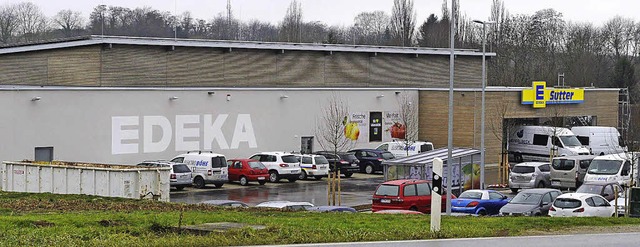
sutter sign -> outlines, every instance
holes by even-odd
[[[529,105],[533,105],[533,108],[545,108],[547,104],[578,104],[584,102],[584,89],[580,88],[573,88],[569,89],[559,88],[546,88],[546,81],[534,81],[532,89],[524,89],[522,92],[522,104]]]

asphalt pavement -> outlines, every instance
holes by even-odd
[[[251,206],[267,201],[281,200],[310,202],[315,205],[328,205],[328,182],[326,177],[321,180],[317,180],[313,179],[301,181],[301,180],[291,183],[284,179],[277,183],[268,183],[264,185],[260,185],[256,182],[252,182],[247,186],[242,186],[237,183],[227,183],[221,188],[215,188],[212,184],[203,189],[187,188],[183,191],[171,190],[170,197],[171,202],[178,202],[191,204],[213,199],[220,200],[235,200],[244,202]],[[356,173],[350,178],[341,177],[341,205],[346,206],[357,206],[371,203],[371,197],[377,186],[384,180],[382,174],[364,174]]]
[[[515,246],[522,247],[558,247],[556,246],[569,247],[604,246],[637,246],[640,239],[640,233],[636,232],[634,233],[589,234],[534,236],[510,237],[478,238],[454,239],[424,240],[398,241],[362,242],[336,243],[314,244],[286,245],[279,245],[277,246],[298,247],[415,247],[456,247],[463,246],[486,247],[511,247]],[[265,247],[271,246],[261,246]]]

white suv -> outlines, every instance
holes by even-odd
[[[299,157],[301,162],[300,165],[302,169],[301,173],[299,177],[300,180],[304,180],[308,177],[313,177],[318,180],[319,180],[328,175],[329,171],[329,163],[325,157],[321,155],[295,155]]]
[[[284,178],[289,180],[290,182],[294,182],[300,177],[301,171],[300,164],[296,156],[290,153],[280,152],[263,152],[252,155],[250,158],[262,162],[266,166],[269,171],[269,182],[278,182],[279,180]]]

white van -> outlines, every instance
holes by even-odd
[[[379,145],[376,149],[379,150],[388,151],[392,153],[396,158],[409,156],[421,153],[422,152],[430,151],[434,149],[433,143],[429,142],[418,141],[412,142],[408,146],[405,144],[409,144],[402,141],[395,141],[393,142],[386,142]]]
[[[617,154],[612,154],[595,157],[591,162],[584,179],[584,182],[595,181],[603,181],[610,182],[615,181],[624,186],[630,186],[632,182],[632,172],[635,178],[637,175],[637,166],[633,160],[632,154],[628,153],[621,153]]]
[[[549,161],[552,148],[557,150],[557,156],[590,155],[589,150],[582,145],[574,134],[569,129],[560,127],[538,126],[518,126],[513,133],[509,136],[508,151],[517,163],[523,162],[524,160],[531,161]]]
[[[615,154],[625,152],[625,148],[622,147],[621,144],[620,134],[617,129],[613,127],[595,126],[577,126],[570,129],[577,137],[582,144],[583,145],[589,148],[592,154],[596,155]]]
[[[194,187],[199,188],[204,188],[206,184],[213,184],[218,188],[222,187],[224,183],[228,182],[228,169],[226,159],[224,155],[215,153],[208,151],[192,151],[179,155],[170,160],[173,162],[184,163],[191,169]]]
[[[591,162],[596,156],[592,155],[578,155],[574,156],[562,156],[553,158],[551,164],[550,173],[551,187],[559,189],[566,188],[577,189],[583,182],[588,168]]]

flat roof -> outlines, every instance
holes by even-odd
[[[396,54],[423,55],[450,55],[449,48],[406,47],[386,46],[359,45],[337,44],[295,43],[248,41],[214,40],[198,39],[185,39],[142,37],[112,36],[106,36],[92,35],[73,38],[21,44],[11,45],[0,48],[0,55],[7,54],[77,47],[85,46],[118,44],[123,45],[161,46],[174,47],[194,47],[213,48],[236,49],[275,50],[280,50],[335,52],[377,53]],[[454,54],[464,56],[482,56],[483,53],[479,50],[471,49],[455,49]],[[496,56],[496,53],[488,52],[484,54],[488,57]]]
[[[386,88],[372,87],[352,87],[346,88],[326,87],[294,87],[290,88],[284,87],[198,87],[90,87],[68,86],[41,86],[19,85],[0,85],[0,91],[217,91],[306,91],[448,91],[448,88],[412,88],[390,87]],[[519,92],[525,89],[530,89],[530,87],[486,87],[485,92],[506,92],[510,91]],[[607,88],[585,87],[584,91],[619,91],[619,88]],[[481,92],[482,88],[454,88],[454,92]]]

